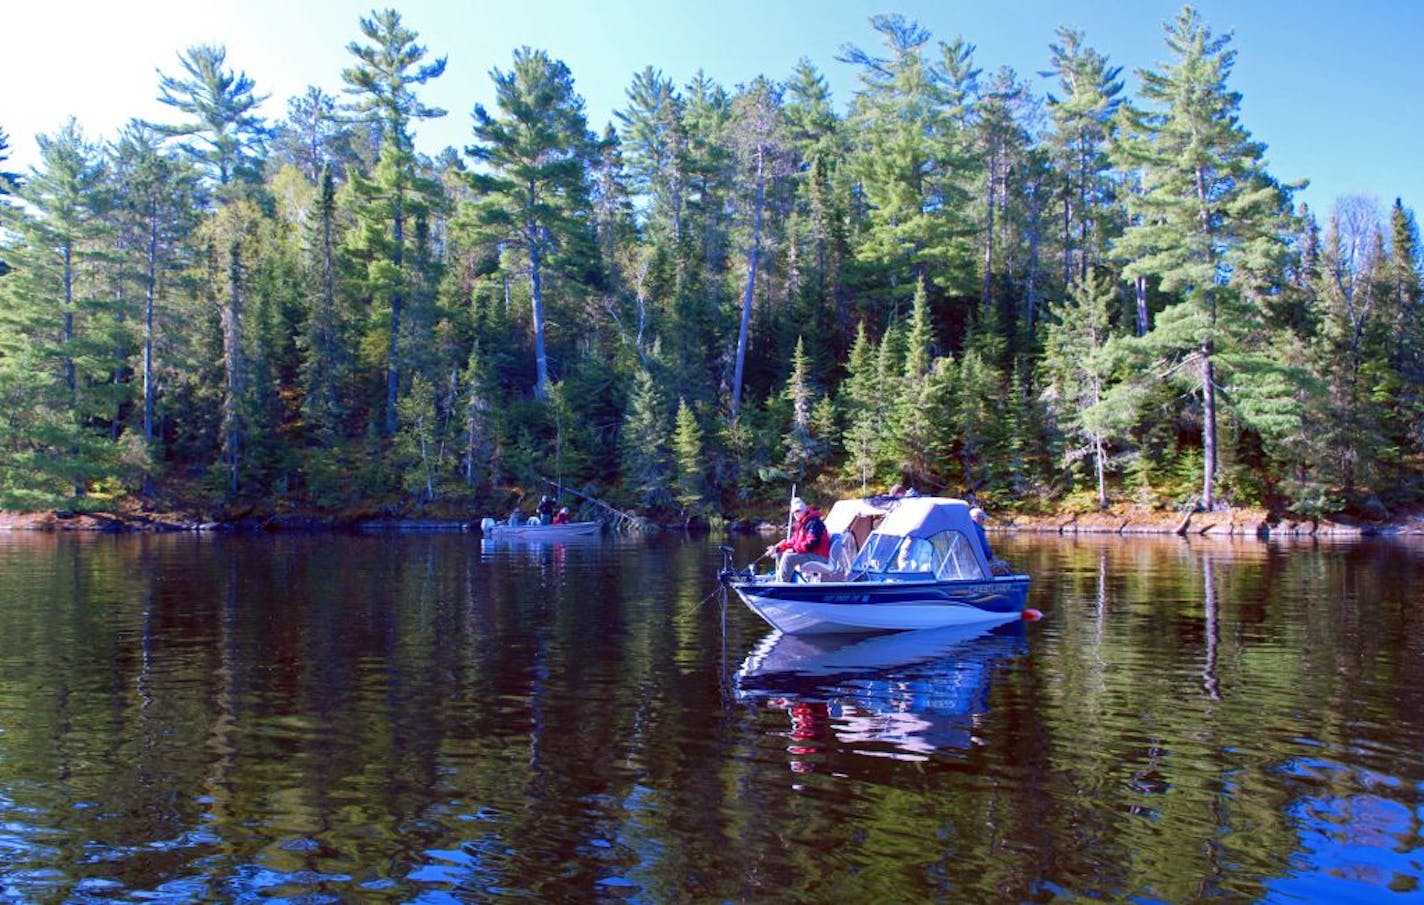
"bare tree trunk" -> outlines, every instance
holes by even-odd
[[[145,440],[151,443],[154,438],[155,391],[153,377],[153,355],[157,272],[158,217],[150,212],[149,221],[149,236],[146,265],[144,339],[142,358],[143,412],[143,430]],[[146,487],[150,480],[146,475],[145,481]]]
[[[1138,276],[1135,281],[1136,319],[1136,334],[1139,338],[1145,336],[1149,328],[1146,277]]]
[[[1106,452],[1104,440],[1100,433],[1094,432],[1092,436],[1092,440],[1094,451],[1098,501],[1099,510],[1106,510],[1109,506],[1106,490],[1105,476],[1106,468]],[[1093,405],[1098,405],[1101,401],[1101,378],[1093,376]]]
[[[987,219],[985,236],[984,269],[982,287],[982,309],[985,314],[989,312],[991,304],[995,207],[996,199],[997,157],[991,152],[987,182]]]
[[[1204,290],[1207,309],[1207,327],[1201,348],[1201,373],[1203,385],[1203,508],[1208,511],[1214,508],[1214,476],[1216,468],[1217,433],[1216,404],[1214,380],[1214,333],[1216,317],[1216,298],[1214,284],[1210,283]],[[1206,193],[1205,174],[1199,167],[1196,171],[1196,183],[1200,209],[1199,216],[1203,233],[1206,261],[1211,265],[1210,272],[1215,273],[1215,245]]]
[[[1072,236],[1072,205],[1070,199],[1071,186],[1065,184],[1064,189],[1062,226],[1063,234],[1063,282],[1065,291],[1069,290],[1072,284],[1073,265]]]
[[[1086,282],[1089,264],[1088,253],[1088,219],[1086,215],[1087,209],[1087,159],[1081,152],[1079,158],[1080,167],[1079,178],[1079,206],[1078,210],[1079,222],[1079,278],[1080,282]]]
[[[537,224],[530,222],[526,226],[529,236],[529,251],[531,270],[532,308],[537,377],[534,390],[536,398],[542,401],[546,399],[549,378],[544,333],[544,308],[542,288],[541,259]]]
[[[748,273],[743,299],[733,382],[731,408],[731,419],[735,422],[739,413],[745,361],[749,336],[749,326],[759,262],[759,254],[763,215],[764,191],[764,152],[759,149],[757,161],[757,184],[754,214],[754,225],[752,241],[748,254]]]
[[[62,276],[64,297],[62,340],[65,347],[64,368],[65,386],[72,398],[77,387],[76,368],[71,349],[75,334],[74,321],[73,277],[73,246],[66,242],[63,248],[63,272]]]
[[[390,332],[388,343],[388,364],[387,373],[385,435],[389,437],[395,436],[398,425],[397,405],[399,389],[399,338],[403,313],[403,262],[404,228],[403,196],[398,188],[394,206],[392,262],[394,266],[396,283],[391,299]]]
[[[1217,430],[1213,359],[1214,343],[1209,334],[1202,344],[1201,378],[1203,383],[1203,481],[1202,503],[1205,510],[1210,511],[1215,503],[1213,489],[1216,464]]]
[[[222,323],[225,350],[226,390],[224,417],[225,448],[224,455],[230,476],[230,490],[238,492],[242,443],[242,409],[243,370],[240,280],[240,247],[236,237],[230,237],[228,248],[228,302],[223,312]]]

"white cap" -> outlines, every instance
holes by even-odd
[[[985,513],[981,508],[975,507],[970,510],[969,516],[972,520],[977,522],[982,521],[985,517]]]
[[[807,504],[800,497],[793,497],[791,504],[791,510],[794,514],[807,508]]]

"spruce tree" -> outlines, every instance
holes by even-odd
[[[1075,283],[1072,294],[1050,310],[1050,319],[1044,329],[1044,396],[1051,416],[1066,439],[1062,457],[1066,467],[1087,459],[1090,463],[1098,508],[1105,509],[1109,506],[1107,475],[1109,467],[1109,445],[1123,426],[1115,408],[1107,403],[1114,369],[1112,311],[1118,295],[1116,282],[1108,270],[1094,268],[1085,281]]]
[[[706,506],[708,489],[704,453],[703,433],[694,411],[684,400],[680,399],[675,418],[673,449],[677,464],[674,494],[688,520]]]
[[[903,364],[897,393],[893,396],[888,408],[888,433],[898,472],[909,479],[913,487],[928,489],[934,482],[935,442],[935,425],[947,420],[947,413],[935,404],[935,346],[925,285],[922,280],[917,286],[906,327]]]
[[[792,359],[792,370],[788,377],[784,391],[784,398],[790,404],[791,422],[782,436],[784,468],[795,483],[804,483],[812,466],[819,456],[819,444],[813,431],[814,390],[810,382],[808,362],[803,341],[798,341]]]
[[[667,401],[654,376],[644,368],[636,372],[628,410],[620,432],[621,471],[627,491],[639,505],[650,508],[666,507],[672,500],[670,489],[676,464],[667,445],[671,420],[667,411]]]
[[[1424,483],[1420,479],[1421,470],[1418,466],[1424,453],[1424,280],[1421,276],[1421,247],[1418,227],[1412,211],[1406,209],[1400,199],[1395,198],[1390,215],[1390,267],[1387,278],[1396,318],[1393,349],[1392,414],[1389,420],[1394,444],[1398,450],[1396,475],[1401,491],[1414,498],[1424,496]]]

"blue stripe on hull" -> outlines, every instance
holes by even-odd
[[[746,604],[771,625],[786,633],[852,632],[882,630],[911,630],[1016,618],[1025,607],[1028,585],[1027,576],[980,582],[790,583],[738,583],[733,585]]]

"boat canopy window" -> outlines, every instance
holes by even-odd
[[[955,530],[949,530],[936,534],[931,540],[936,549],[938,565],[936,577],[941,580],[980,580],[985,577],[984,572],[969,540],[962,532]]]
[[[968,538],[959,531],[947,530],[926,538],[873,533],[857,556],[851,571],[878,573],[885,575],[924,578],[934,577],[943,580],[966,579],[982,579],[984,575]]]
[[[897,557],[897,550],[905,539],[901,536],[873,533],[858,553],[852,567],[852,572],[867,572],[884,573],[892,569]]]

